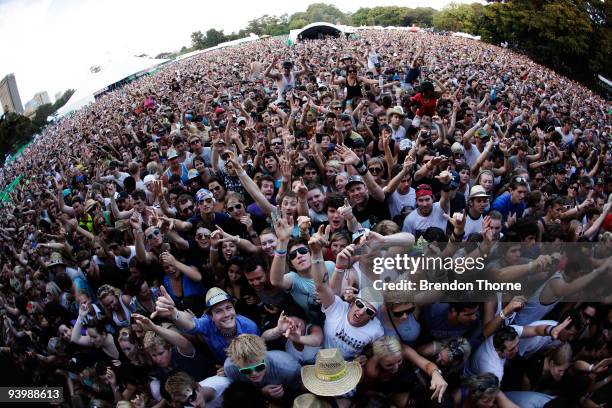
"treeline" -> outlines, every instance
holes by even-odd
[[[47,124],[47,118],[53,114],[67,102],[76,90],[70,89],[63,93],[61,97],[52,104],[44,104],[38,107],[32,119],[12,112],[3,114],[0,118],[0,164],[4,162],[6,155],[17,150],[22,146],[30,141],[32,136],[40,132]]]
[[[612,2],[596,0],[510,0],[504,1],[488,0],[490,4],[451,4],[439,11],[428,7],[411,8],[394,6],[385,7],[361,8],[354,13],[344,13],[333,5],[318,3],[312,4],[304,11],[289,15],[272,16],[266,15],[250,21],[243,30],[229,34],[213,28],[205,32],[198,31],[191,34],[191,46],[182,48],[181,53],[208,48],[223,42],[245,37],[251,34],[274,36],[288,34],[291,29],[297,29],[316,21],[362,26],[409,26],[430,27],[443,31],[459,31],[481,36],[483,40],[496,44],[507,42],[511,48],[523,52],[536,61],[589,85],[594,85],[596,73],[610,78],[612,66],[608,61],[612,50],[612,35],[609,18]]]

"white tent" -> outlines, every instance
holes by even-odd
[[[131,56],[120,60],[110,62],[102,66],[99,72],[90,72],[83,83],[75,92],[65,105],[57,111],[57,116],[61,117],[95,101],[95,95],[106,88],[116,83],[133,75],[149,71],[168,61],[167,59],[155,59]]]

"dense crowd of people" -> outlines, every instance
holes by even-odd
[[[64,399],[56,405],[80,407],[375,407],[603,407],[610,395],[612,250],[610,105],[588,89],[506,49],[463,38],[387,30],[363,30],[359,39],[331,38],[299,42],[290,47],[272,38],[205,53],[175,63],[99,98],[94,103],[49,126],[2,174],[2,188],[21,175],[21,181],[0,210],[0,301],[3,385],[62,387]],[[434,257],[485,257],[487,275],[494,282],[522,282],[531,289],[519,295],[493,291],[450,302],[440,293],[372,289],[374,257],[391,258],[399,254]],[[405,275],[389,267],[382,276],[391,284]],[[459,277],[452,269],[436,278],[450,281]],[[416,270],[411,279],[426,279],[428,271]]]

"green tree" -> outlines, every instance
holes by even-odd
[[[433,26],[438,29],[442,30],[458,32],[464,32],[473,34],[477,34],[478,31],[479,19],[482,14],[483,6],[477,3],[469,4],[461,4],[451,3],[433,16]]]
[[[205,39],[204,41],[205,47],[203,48],[207,48],[215,46],[227,40],[223,32],[223,30],[217,30],[213,28],[210,28],[206,33]]]
[[[206,48],[205,43],[205,38],[204,34],[200,31],[196,31],[191,34],[191,44],[193,49],[198,50]]]
[[[6,155],[15,150],[20,146],[28,142],[36,130],[30,119],[26,117],[13,112],[9,112],[0,116],[0,162],[3,163]]]

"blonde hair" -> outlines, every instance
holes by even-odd
[[[169,348],[169,343],[163,338],[156,333],[152,331],[146,331],[143,341],[143,345],[146,351],[150,351],[155,348],[159,346],[165,348]]]
[[[185,372],[178,372],[167,378],[165,385],[165,389],[173,400],[179,402],[184,399],[189,397],[195,388],[197,388],[198,384],[190,375]]]
[[[379,338],[374,342],[372,347],[374,356],[381,358],[398,354],[401,354],[401,345],[399,341],[396,337],[390,336],[384,336]]]
[[[146,168],[148,174],[157,175],[159,175],[158,176],[162,174],[162,169],[158,162],[150,161],[152,162],[147,163]]]
[[[374,231],[384,236],[392,235],[401,232],[401,230],[398,224],[391,220],[383,220],[376,224]]]
[[[260,361],[265,358],[267,351],[265,343],[259,336],[250,334],[241,334],[232,341],[226,351],[229,358],[236,365],[243,365],[246,363],[253,361]]]
[[[97,291],[97,296],[100,301],[105,297],[109,295],[115,295],[116,297],[120,297],[122,293],[119,289],[113,286],[108,284],[103,284],[105,285],[100,286]]]
[[[61,290],[58,285],[54,282],[48,282],[45,286],[46,291],[50,292],[58,299],[61,294]]]

